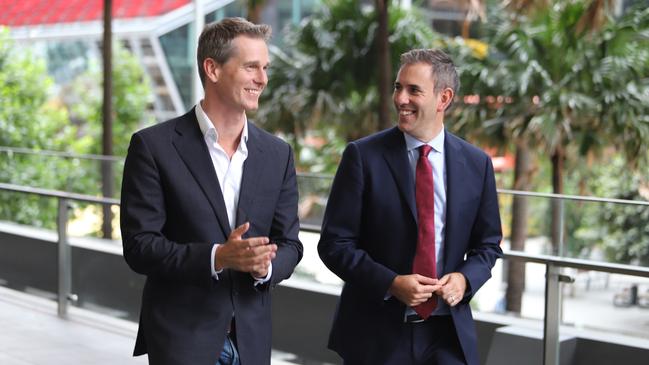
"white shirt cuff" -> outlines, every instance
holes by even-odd
[[[210,264],[211,272],[212,277],[216,280],[219,280],[219,274],[222,273],[223,269],[217,271],[215,268],[215,265],[216,251],[219,244],[214,244],[211,251],[211,260]]]
[[[266,276],[263,278],[258,278],[253,276],[253,280],[254,278],[255,280],[254,284],[255,286],[263,284],[269,281],[272,275],[272,261],[268,268],[268,272]]]
[[[220,244],[214,244],[211,251],[211,260],[210,264],[211,272],[212,277],[216,280],[219,280],[219,274],[223,272],[223,269],[217,271],[215,268],[215,263],[216,251],[219,245]],[[255,286],[263,284],[269,281],[272,275],[272,262],[269,266],[267,275],[262,278],[253,277],[255,280],[254,284]]]

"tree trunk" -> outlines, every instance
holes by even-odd
[[[108,156],[113,155],[112,126],[112,0],[104,0],[104,22],[103,49],[103,95],[102,118],[103,135],[102,136],[102,154]],[[114,179],[113,175],[112,162],[107,160],[101,161],[102,189],[103,196],[107,198],[112,198],[114,194]],[[112,213],[110,205],[102,205],[103,218],[102,229],[102,236],[108,239],[112,239]]]
[[[378,53],[378,82],[379,102],[378,129],[380,130],[389,128],[392,124],[390,120],[390,107],[391,101],[390,95],[392,78],[391,71],[389,42],[388,41],[388,6],[389,0],[376,0],[376,8],[378,20],[378,27],[377,31],[376,42]]]
[[[505,298],[507,311],[520,314],[522,303],[522,297],[525,287],[525,261],[509,260],[507,267],[507,288]],[[524,251],[527,234],[527,223],[528,199],[524,196],[513,196],[512,208],[511,235],[511,250]],[[530,190],[532,170],[531,154],[529,148],[524,141],[516,143],[516,154],[513,189],[526,191]]]
[[[562,235],[563,225],[563,201],[559,199],[552,199],[551,220],[551,233],[552,253],[556,255],[563,255],[563,239]],[[552,167],[552,176],[553,194],[563,194],[563,177],[562,175],[565,157],[565,152],[561,146],[557,146],[554,151],[551,157]]]
[[[261,14],[265,1],[263,0],[249,0],[247,3],[247,20],[255,24],[260,24],[261,20]]]

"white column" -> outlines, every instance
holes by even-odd
[[[196,52],[199,38],[202,31],[205,25],[205,16],[201,0],[193,0],[194,6],[194,19],[193,36],[194,44],[193,79],[192,98],[196,104],[202,99],[203,95],[203,89],[198,71],[198,66],[196,60]]]

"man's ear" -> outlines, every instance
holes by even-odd
[[[203,62],[202,66],[206,77],[206,81],[209,80],[214,83],[218,81],[221,69],[221,67],[216,61],[211,58],[206,58]]]
[[[444,112],[448,107],[451,103],[454,97],[454,93],[452,89],[450,88],[444,88],[440,93],[440,97],[439,102],[437,106],[437,111],[440,112]]]

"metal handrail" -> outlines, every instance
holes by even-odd
[[[64,199],[92,203],[107,205],[120,205],[119,199],[100,197],[89,195],[68,192],[50,189],[30,187],[26,186],[4,183],[0,183],[0,190],[36,195],[46,197]]]
[[[68,307],[70,301],[76,302],[78,298],[72,291],[71,249],[68,239],[67,227],[68,223],[68,212],[70,208],[70,201],[76,201],[106,205],[119,205],[120,203],[118,199],[107,198],[48,189],[30,187],[12,184],[0,183],[0,191],[7,191],[40,196],[58,199],[57,228],[58,243],[57,288],[58,286],[57,301],[57,311],[60,318],[68,318]]]
[[[536,192],[507,189],[497,189],[497,193],[519,196],[523,196],[545,198],[551,199],[568,200],[582,201],[606,203],[624,204],[645,206],[649,206],[649,201],[643,201],[620,199],[585,196]],[[121,156],[112,156],[88,154],[78,154],[74,153],[48,150],[37,150],[26,148],[16,147],[0,146],[0,152],[9,152],[60,157],[120,162],[124,162],[125,158]],[[332,175],[317,173],[312,173],[300,172],[296,174],[301,177],[328,179],[333,179]]]
[[[559,332],[561,305],[561,282],[573,282],[572,278],[561,273],[561,268],[569,268],[598,271],[643,277],[649,278],[649,268],[629,265],[600,262],[556,256],[530,254],[519,251],[506,251],[503,258],[542,264],[546,264],[543,351],[543,365],[559,365]],[[63,318],[67,317],[69,301],[76,301],[76,295],[71,293],[71,251],[67,236],[67,229],[69,204],[70,200],[107,205],[120,205],[120,200],[48,189],[28,187],[12,184],[0,183],[0,191],[7,191],[31,194],[59,199],[57,221],[58,245],[58,315]],[[641,202],[628,200],[599,198],[545,193],[535,193],[513,190],[499,189],[498,193],[505,194],[549,198],[564,200],[576,200],[622,204],[629,204],[649,206],[649,202]],[[302,230],[316,233],[320,233],[320,227],[312,224],[301,224]]]
[[[548,193],[533,192],[507,189],[497,189],[497,192],[501,194],[507,194],[519,196],[539,197],[543,198],[565,200],[585,201],[592,202],[624,204],[634,205],[649,206],[649,201],[644,201],[620,199],[585,196]]]
[[[8,152],[15,153],[36,155],[56,157],[73,158],[95,160],[103,161],[120,162],[124,162],[124,157],[111,155],[82,154],[67,152],[47,150],[36,150],[27,148],[17,147],[0,146],[0,152]]]
[[[504,250],[504,258],[509,259],[542,264],[548,264],[556,266],[581,270],[596,271],[649,278],[649,267],[638,266],[605,262],[600,262],[588,260],[562,257],[549,255],[531,254],[520,251],[510,250]]]

